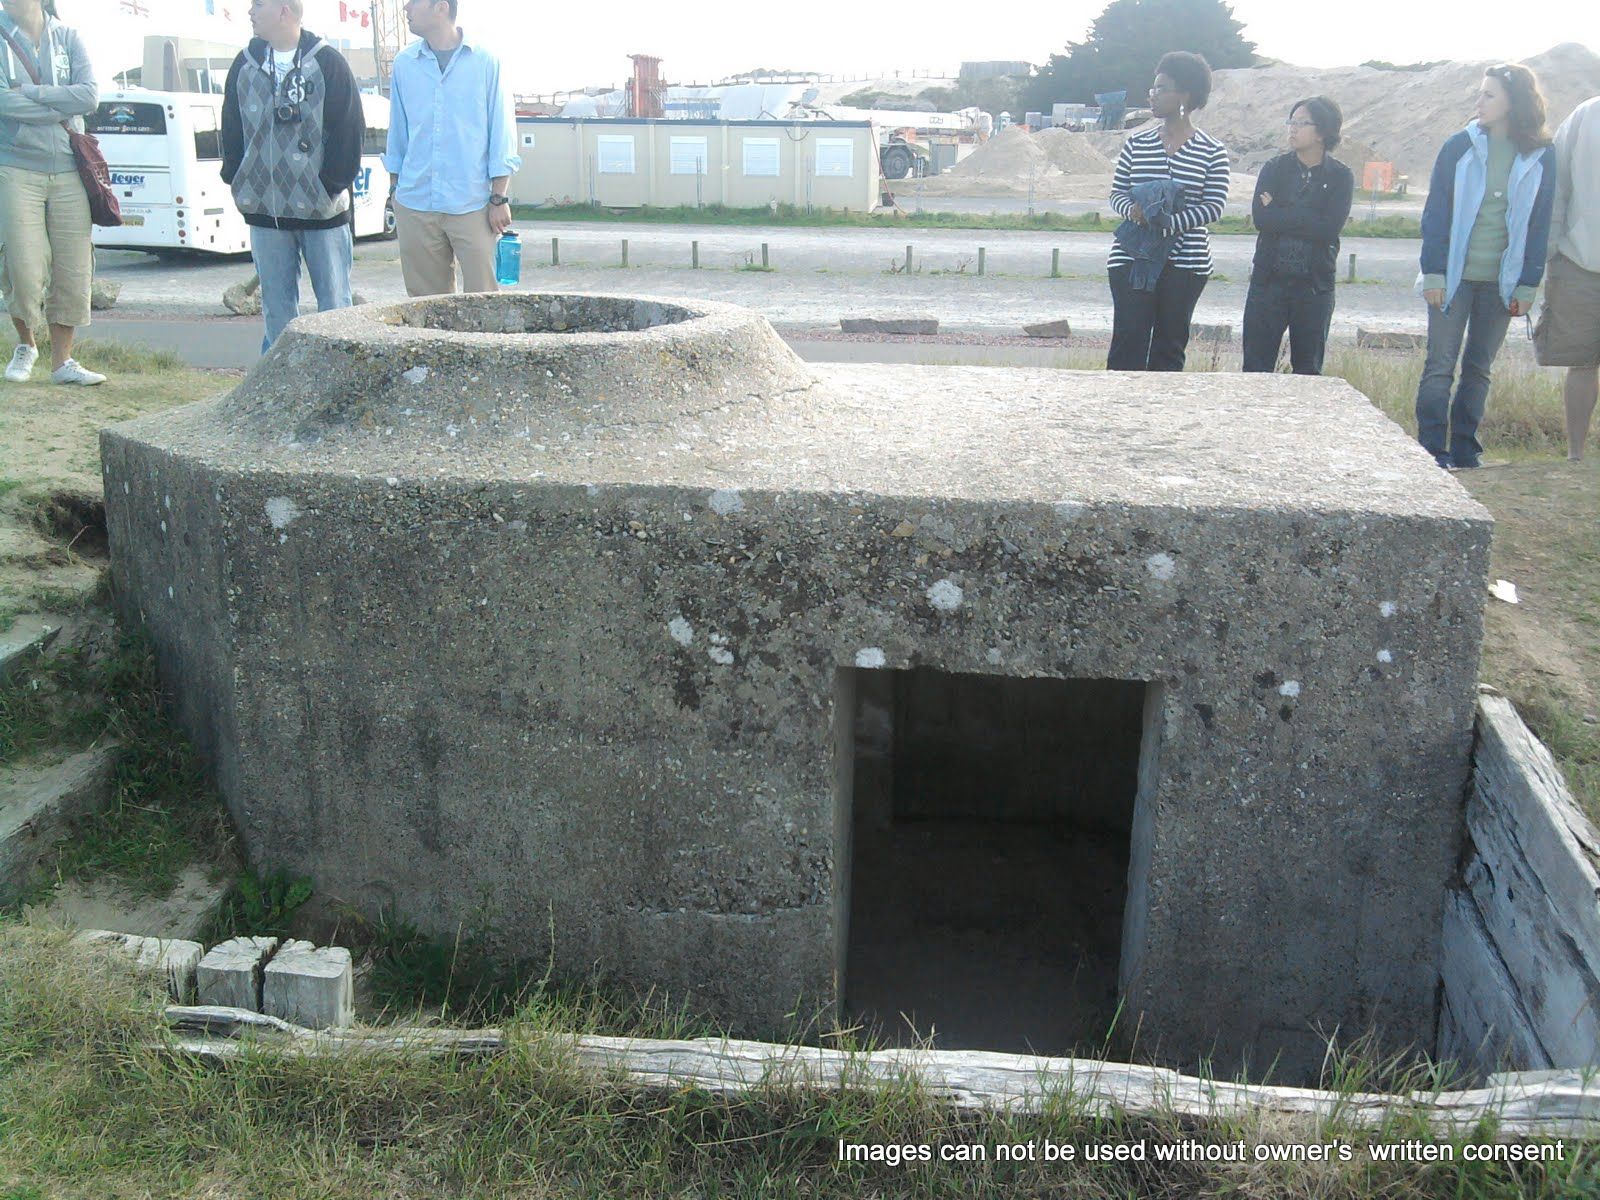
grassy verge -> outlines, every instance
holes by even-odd
[[[20,761],[63,749],[76,749],[103,739],[116,741],[121,748],[114,776],[114,801],[106,811],[88,820],[61,848],[57,869],[63,878],[116,877],[136,895],[162,895],[171,891],[184,868],[195,862],[215,863],[231,856],[232,834],[223,806],[205,776],[191,744],[164,713],[153,652],[141,634],[112,635],[107,646],[75,647],[47,656],[19,670],[0,685],[0,762]]]
[[[160,996],[105,962],[74,953],[59,934],[16,925],[0,932],[0,1186],[9,1196],[350,1198],[473,1197],[926,1198],[1274,1196],[1296,1198],[1585,1196],[1598,1184],[1594,1144],[1567,1144],[1558,1163],[1513,1166],[1462,1161],[1467,1144],[1481,1144],[1488,1127],[1446,1140],[1456,1161],[1429,1167],[1373,1162],[1367,1147],[1422,1136],[1417,1118],[1401,1113],[1370,1133],[1334,1120],[1320,1125],[1261,1116],[1198,1120],[1168,1112],[1099,1114],[1067,1087],[1037,1117],[954,1111],[913,1078],[832,1092],[804,1091],[777,1074],[744,1096],[721,1098],[685,1089],[645,1093],[581,1073],[554,1034],[587,1026],[586,1016],[534,996],[503,1026],[511,1049],[491,1061],[463,1062],[375,1054],[332,1061],[253,1053],[220,1070],[150,1047]],[[1352,1158],[1323,1164],[1158,1162],[1156,1148],[1187,1142],[1269,1147],[1295,1143],[1347,1145]],[[929,1161],[840,1162],[840,1144],[928,1148]],[[1348,1060],[1331,1069],[1329,1083],[1352,1092],[1371,1076],[1372,1065]],[[1083,1161],[1087,1147],[1123,1147],[1144,1157],[1117,1162]],[[999,1146],[1031,1146],[1035,1158],[1001,1162]],[[1044,1145],[1075,1147],[1074,1161],[1043,1161]],[[976,1162],[938,1161],[942,1152],[984,1156]]]
[[[1048,230],[1071,232],[1111,232],[1119,222],[1113,214],[1095,212],[1076,214],[1043,211],[1032,214],[925,211],[898,214],[779,205],[776,211],[768,207],[734,208],[718,204],[702,206],[643,206],[626,210],[584,204],[513,207],[515,219],[528,223],[547,221],[644,224],[829,228]],[[1420,222],[1413,217],[1387,216],[1374,219],[1360,218],[1347,222],[1344,237],[1420,238]],[[1214,234],[1254,234],[1256,230],[1248,217],[1228,216],[1208,226]]]
[[[49,383],[45,372],[36,369],[34,382],[24,385],[0,384],[0,631],[8,627],[20,613],[34,611],[62,613],[94,601],[99,567],[82,554],[47,536],[45,515],[54,498],[64,495],[97,499],[101,491],[97,430],[105,425],[201,399],[221,388],[217,376],[189,370],[171,353],[88,339],[78,344],[75,354],[85,365],[108,375],[107,383],[93,388],[65,388]],[[0,338],[0,353],[8,357],[15,339]]]

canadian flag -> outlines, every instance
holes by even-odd
[[[341,0],[339,6],[341,22],[358,22],[362,28],[368,28],[370,23],[370,7]]]

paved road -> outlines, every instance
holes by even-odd
[[[573,223],[525,224],[524,289],[591,292],[626,291],[723,300],[751,306],[779,325],[835,329],[840,315],[916,311],[938,316],[945,329],[1016,332],[1023,323],[1065,317],[1083,331],[1109,329],[1110,303],[1103,270],[1110,234],[1019,231],[748,228]],[[249,259],[179,261],[126,252],[99,253],[100,275],[124,285],[118,314],[145,318],[223,316],[220,298],[226,287],[251,275]],[[1344,251],[1357,253],[1359,283],[1341,286],[1334,332],[1350,336],[1357,326],[1422,331],[1426,313],[1412,292],[1418,244],[1404,240],[1349,239]],[[1197,320],[1237,324],[1242,314],[1254,238],[1218,236],[1213,247],[1219,276],[1206,289],[1197,312]],[[355,288],[371,301],[404,298],[395,243],[369,242],[358,245]],[[768,245],[772,273],[740,269],[759,263],[762,243]],[[550,237],[561,239],[561,267],[549,266]],[[914,273],[900,274],[907,243],[914,246]],[[699,240],[702,270],[690,269],[690,243]],[[986,247],[986,277],[975,275],[978,246]],[[1059,249],[1062,278],[1048,279],[1054,249]],[[621,239],[629,239],[630,270],[620,270]]]

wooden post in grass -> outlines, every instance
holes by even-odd
[[[907,274],[911,273],[913,262],[913,246],[908,244],[905,249],[905,264],[904,269]]]
[[[551,266],[556,267],[560,266],[559,245],[559,239],[556,237],[551,237]]]
[[[770,265],[769,258],[769,244],[764,242],[761,245],[761,251],[762,265],[763,269],[767,269]]]
[[[1052,251],[1052,259],[1051,278],[1060,278],[1060,249],[1055,247]]]
[[[1348,262],[1348,282],[1353,283],[1356,281],[1356,259],[1357,257],[1355,252],[1350,252]]]
[[[621,239],[621,265],[625,270],[629,265],[629,243],[627,238]]]
[[[986,269],[986,252],[984,247],[978,247],[977,272],[978,276],[984,276]]]
[[[700,265],[699,244],[697,240],[691,242],[691,263],[692,269],[699,269]]]

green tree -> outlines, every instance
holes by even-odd
[[[1140,106],[1160,58],[1169,51],[1184,50],[1201,54],[1214,69],[1246,67],[1256,64],[1255,44],[1243,38],[1244,25],[1234,18],[1231,6],[1223,0],[1113,0],[1093,23],[1084,41],[1069,43],[1064,54],[1053,54],[1024,92],[1025,109],[1048,113],[1055,102],[1092,103],[1096,93],[1127,89],[1130,108]]]

